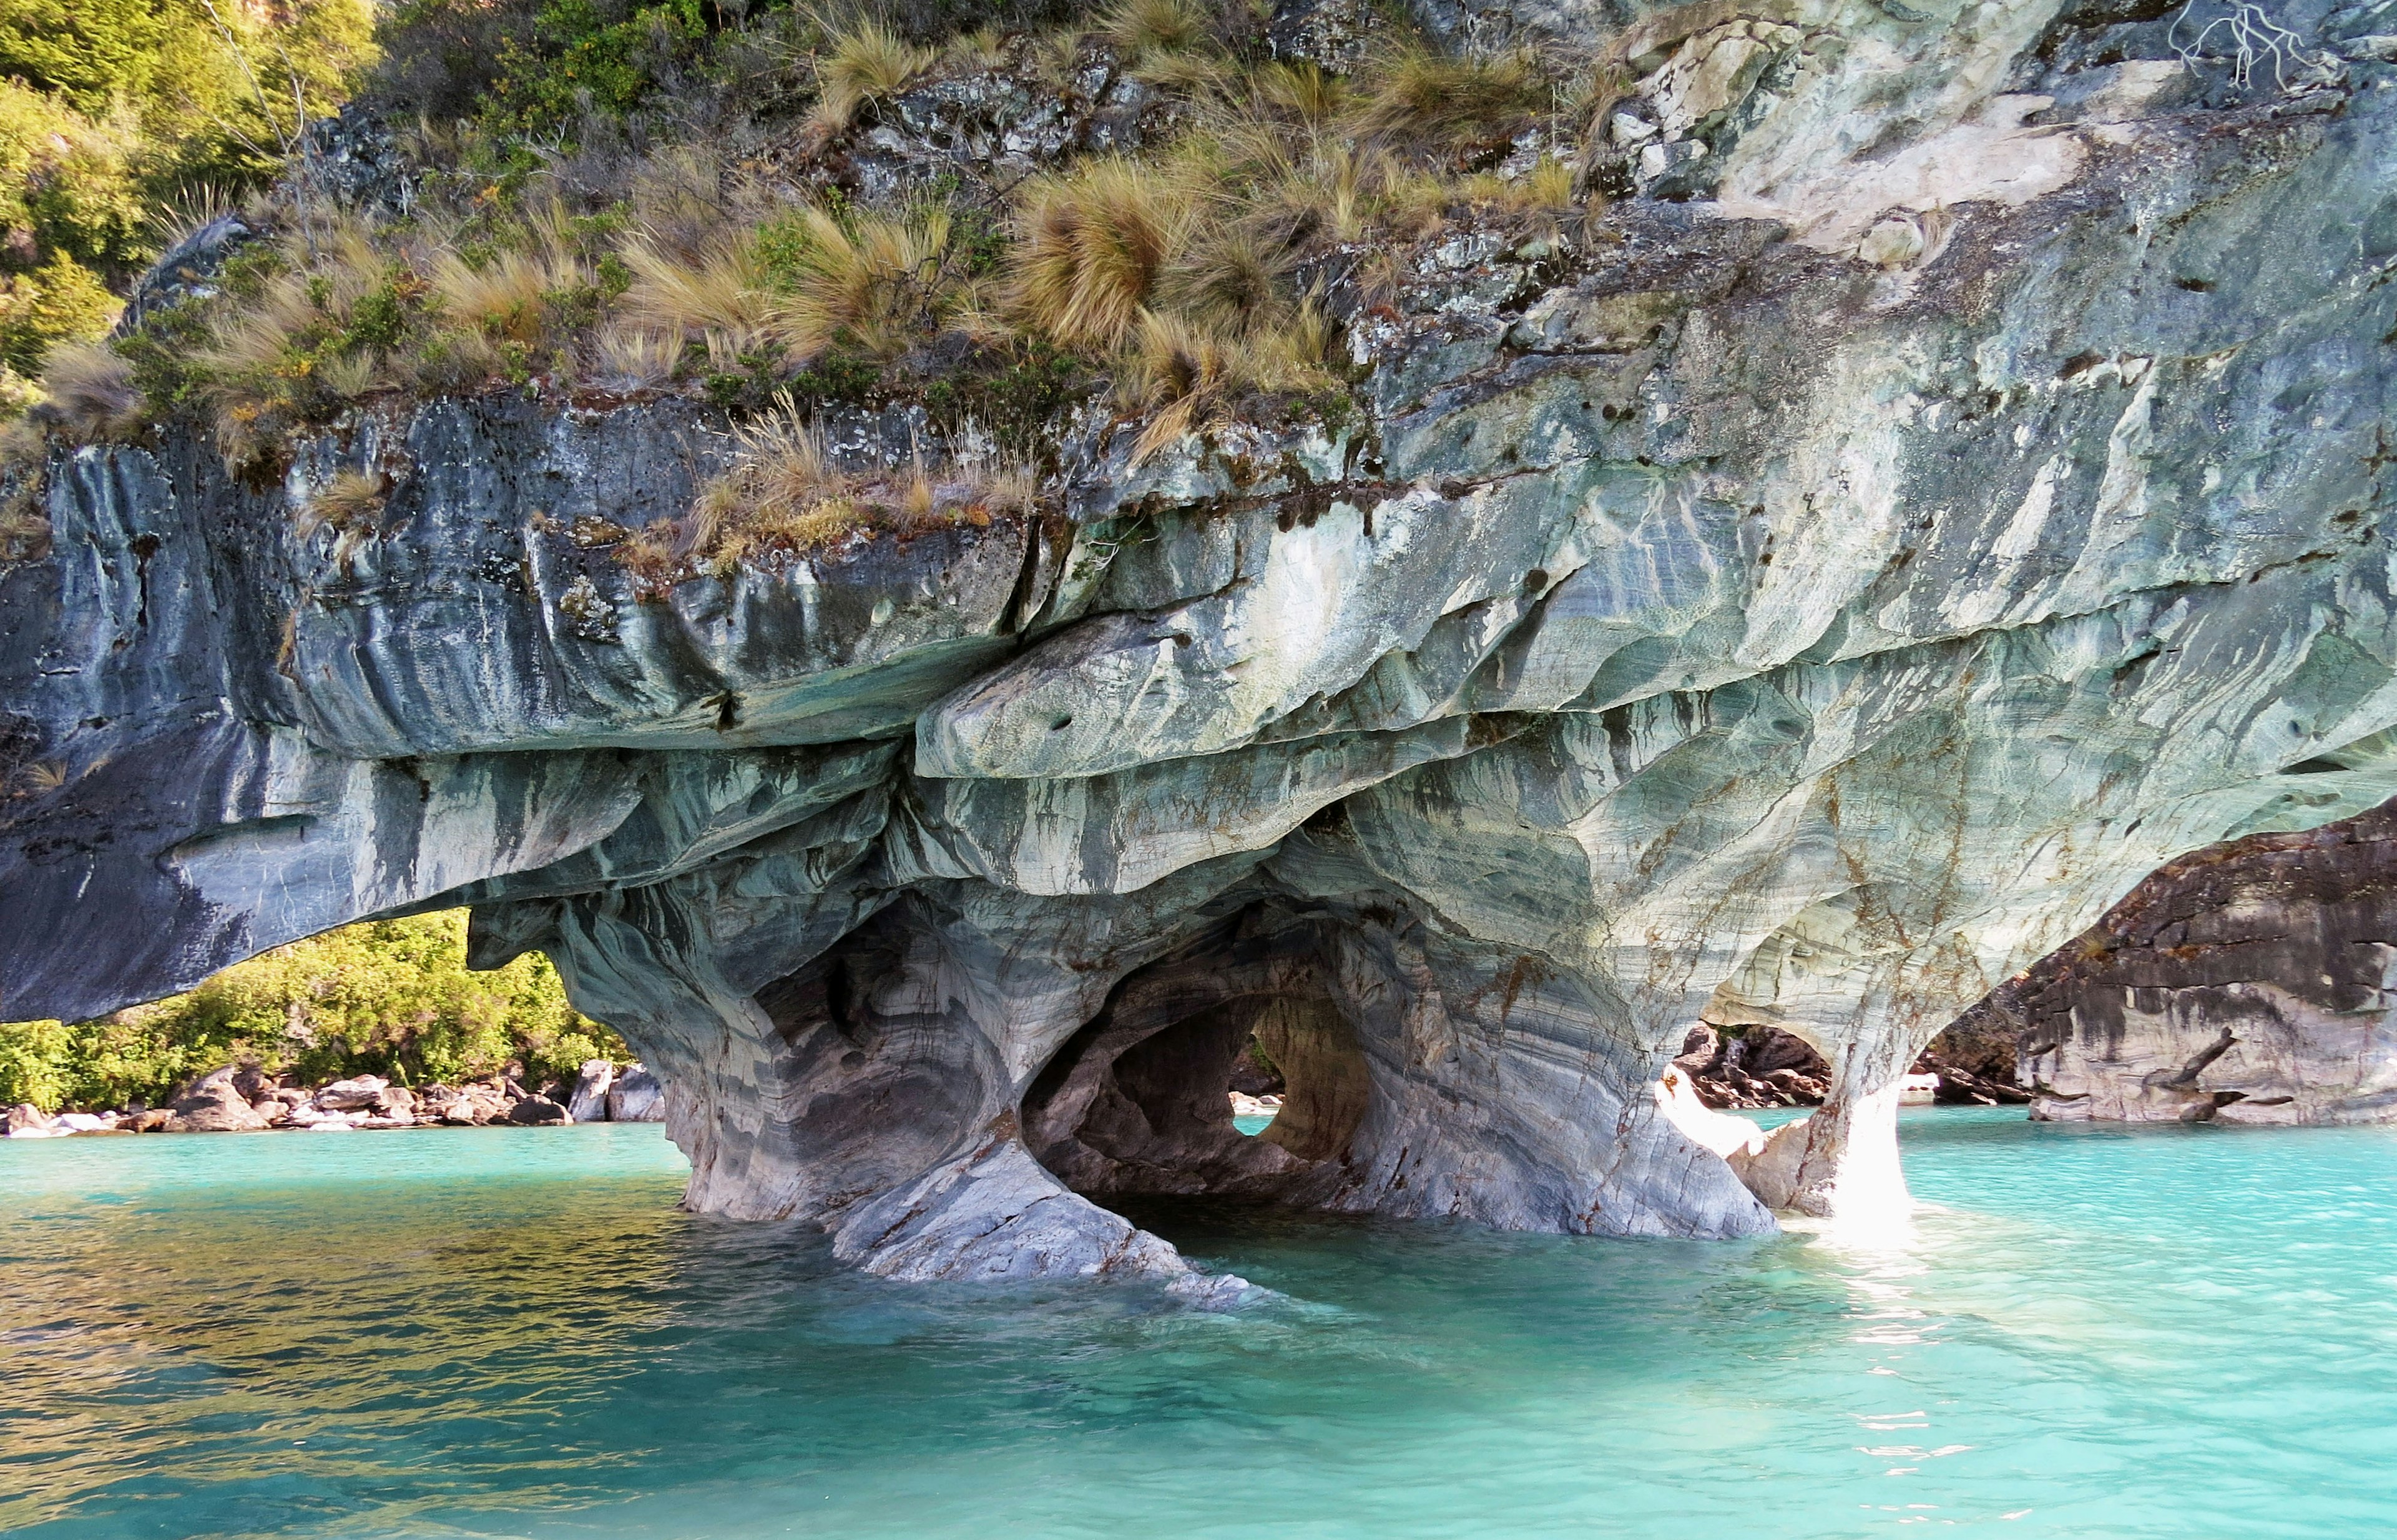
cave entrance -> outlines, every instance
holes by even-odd
[[[1319,1168],[1341,1158],[1369,1109],[1373,1085],[1358,1033],[1326,984],[1313,949],[1218,934],[1126,976],[1099,1013],[1058,1051],[1026,1092],[1021,1109],[1026,1143],[1037,1158],[1071,1189],[1088,1196],[1158,1194],[1296,1198]],[[1249,1097],[1248,1129],[1237,1120],[1235,1094]]]

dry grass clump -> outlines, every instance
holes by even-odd
[[[145,402],[135,382],[131,363],[104,341],[63,344],[54,349],[46,361],[40,383],[41,399],[26,413],[30,422],[40,428],[53,429],[74,443],[119,442],[139,431],[146,418]]]
[[[541,373],[570,368],[593,320],[622,286],[607,254],[596,257],[564,210],[554,204],[535,208],[489,239],[474,240],[431,218],[402,233],[379,230],[355,220],[287,237],[281,248],[254,257],[229,288],[185,366],[193,398],[212,412],[221,448],[236,465],[270,462],[295,429],[327,421],[355,400],[382,392],[428,393],[479,390],[496,379],[523,383]]]
[[[1123,0],[1102,22],[1099,34],[1135,64],[1158,56],[1216,50],[1219,47],[1216,14],[1197,0]]]
[[[1312,303],[1302,304],[1287,324],[1233,338],[1195,324],[1186,317],[1144,311],[1135,341],[1120,357],[1118,377],[1118,401],[1127,410],[1147,419],[1132,448],[1134,464],[1185,435],[1223,426],[1249,397],[1310,392],[1332,383],[1325,365],[1332,328]]]
[[[365,471],[344,468],[305,499],[296,526],[303,536],[319,528],[328,527],[343,532],[362,527],[381,514],[389,496],[390,479],[379,471]]]
[[[1165,265],[1182,246],[1202,212],[1202,190],[1167,168],[1106,155],[1065,172],[1037,178],[1023,190],[1018,208],[1010,303],[1030,325],[1067,346],[1116,347],[1129,337]]]
[[[886,363],[941,332],[972,301],[972,288],[952,248],[955,219],[946,208],[924,205],[896,215],[858,214],[846,221],[811,205],[778,224],[774,279],[783,294],[770,312],[777,341],[794,360],[809,360],[836,346]]]
[[[938,51],[914,46],[878,20],[861,16],[828,24],[829,47],[815,61],[819,98],[810,116],[810,124],[819,136],[828,138],[849,128],[866,105],[899,94],[938,60]]]
[[[1535,62],[1528,54],[1515,53],[1486,59],[1442,55],[1416,43],[1384,50],[1361,75],[1369,86],[1348,115],[1348,124],[1357,133],[1450,140],[1505,140],[1527,126],[1548,101],[1548,88]]]
[[[774,409],[739,427],[731,465],[703,488],[689,514],[679,520],[649,526],[624,545],[621,559],[654,592],[669,587],[677,578],[703,574],[728,577],[737,567],[805,556],[849,542],[893,532],[904,539],[960,524],[985,526],[998,515],[1031,509],[1038,480],[1023,467],[1004,465],[986,453],[969,454],[929,466],[920,457],[906,467],[870,473],[844,472],[830,461],[819,432],[784,394]]]
[[[636,234],[618,253],[631,277],[620,312],[625,328],[663,339],[677,355],[688,341],[701,344],[714,367],[727,368],[768,336],[774,314],[774,300],[752,230],[731,229],[705,240],[694,249],[667,243],[651,231]]]

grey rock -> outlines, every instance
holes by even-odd
[[[607,1091],[605,1101],[605,1118],[612,1122],[664,1122],[666,1114],[663,1086],[643,1066],[636,1064],[615,1078]]]
[[[0,1135],[14,1137],[29,1134],[47,1134],[54,1126],[54,1119],[31,1103],[15,1105],[0,1114]]]
[[[590,1060],[581,1065],[576,1081],[566,1106],[573,1121],[579,1123],[604,1120],[609,1118],[609,1094],[615,1077],[614,1065],[606,1060]]]
[[[198,1078],[172,1099],[169,1131],[181,1132],[251,1132],[270,1127],[271,1114],[255,1109],[236,1087],[237,1068],[229,1065]]]
[[[390,1082],[380,1077],[368,1075],[334,1081],[319,1089],[310,1100],[321,1110],[348,1111],[377,1108],[383,1103]]]
[[[509,1107],[505,1118],[508,1123],[525,1126],[567,1124],[573,1121],[566,1107],[545,1097],[527,1096],[517,1101]]]
[[[114,325],[114,333],[122,336],[182,300],[213,294],[226,261],[260,238],[259,233],[235,211],[214,216],[181,237],[137,279]]]
[[[2388,963],[2397,953],[2397,805],[2305,833],[2261,835],[2193,852],[2149,876],[2089,931],[2001,989],[1967,1020],[2018,1040],[2023,1080],[2032,1089],[2032,1117],[2052,1120],[2215,1121],[2265,1125],[2397,1121],[2397,1020],[2387,1001]]]
[[[2161,861],[2218,839],[2323,825],[2397,792],[2397,623],[2388,426],[2397,376],[2397,93],[2323,81],[2289,97],[2203,85],[2048,2],[1915,24],[1887,15],[1680,7],[1617,23],[1574,4],[1425,11],[1475,47],[1526,34],[1604,44],[1635,76],[1630,116],[1689,173],[1548,238],[1465,223],[1413,261],[1393,308],[1352,314],[1357,412],[1341,428],[1230,429],[1130,464],[1134,426],[1078,418],[1054,497],[1070,516],[877,541],[650,593],[612,559],[625,530],[680,513],[722,450],[702,408],[677,400],[586,412],[513,395],[375,409],[295,449],[287,487],[244,487],[190,434],[52,457],[49,556],[0,571],[0,695],[11,759],[50,768],[0,808],[0,989],[13,1014],[86,1017],[194,982],[233,958],[350,918],[468,902],[476,965],[545,949],[579,1008],[617,1027],[656,1073],[695,1211],[820,1224],[841,1257],[890,1278],[1139,1277],[1211,1304],[1245,1298],[1087,1196],[1169,1189],[1579,1234],[1728,1237],[1770,1231],[1775,1207],[1843,1217],[1904,1203],[1894,1119],[1908,1066],[1959,1012],[2081,931]],[[1684,1127],[1660,1078],[1696,1023],[1786,1032],[1828,1066],[1826,1105],[1759,1148]],[[394,467],[382,520],[345,542],[293,525],[290,503],[338,468]],[[1233,1144],[1224,1082],[1251,1035],[1288,1077],[1273,1130]]]

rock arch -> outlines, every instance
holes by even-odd
[[[1174,1117],[1173,1077],[1219,1051],[1253,991],[1186,1014],[1153,997],[1280,978],[1253,1024],[1330,1067],[1280,1138],[1221,1176],[1333,1208],[1602,1235],[1736,1236],[1774,1223],[1726,1164],[1664,1118],[1650,1087],[1690,1025],[1711,1011],[1790,1024],[1825,1049],[1836,1087],[1768,1196],[1811,1212],[1900,1201],[1888,1093],[1919,1048],[1959,1011],[2072,935],[2163,859],[2227,836],[2324,824],[2397,791],[2397,608],[2390,556],[2397,286],[2387,282],[2397,99],[2352,72],[2292,102],[2167,90],[2110,62],[2114,23],[2035,4],[1922,27],[1886,17],[1772,33],[1788,56],[1704,154],[1630,162],[1602,230],[1570,248],[1457,241],[1408,275],[1398,306],[1345,312],[1359,379],[1346,417],[1196,435],[1136,463],[1129,425],[1078,428],[1046,515],[886,539],[639,593],[603,534],[680,515],[715,462],[706,408],[671,395],[589,411],[516,393],[377,410],[293,448],[287,486],[237,482],[197,431],[51,452],[41,484],[50,550],[0,572],[0,1012],[82,1017],[191,984],[234,958],[354,917],[468,903],[481,960],[535,946],[663,1072],[697,1209],[821,1222],[842,1255],[894,1278],[1142,1275],[1208,1292],[1169,1247],[1063,1185],[1032,1146],[1094,1185],[1229,1159]],[[381,520],[342,542],[291,520],[293,499],[368,461],[398,469]],[[1869,232],[1936,223],[1911,258]],[[1145,1124],[1091,1122],[1116,1095]],[[1719,47],[1721,27],[1654,50]]]

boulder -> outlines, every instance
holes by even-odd
[[[664,1118],[663,1087],[642,1065],[636,1063],[615,1078],[605,1097],[607,1119],[613,1122],[663,1122]]]
[[[169,1131],[182,1132],[261,1131],[271,1125],[270,1115],[254,1108],[234,1084],[238,1071],[233,1066],[226,1066],[199,1078],[174,1098]]]
[[[510,1107],[505,1118],[510,1124],[530,1126],[571,1123],[573,1119],[566,1107],[545,1097],[530,1096],[518,1101]]]
[[[608,1116],[608,1094],[615,1077],[614,1066],[609,1060],[594,1059],[583,1063],[566,1105],[573,1120],[580,1123],[605,1119]]]
[[[109,1132],[114,1127],[115,1119],[113,1115],[101,1115],[71,1112],[59,1115],[53,1126],[67,1133],[85,1133]]]
[[[0,1118],[0,1132],[10,1137],[48,1134],[54,1128],[53,1119],[29,1102],[10,1107]]]
[[[318,1090],[312,1099],[315,1105],[325,1110],[346,1111],[372,1108],[379,1104],[390,1082],[382,1078],[368,1075],[335,1081]]]

